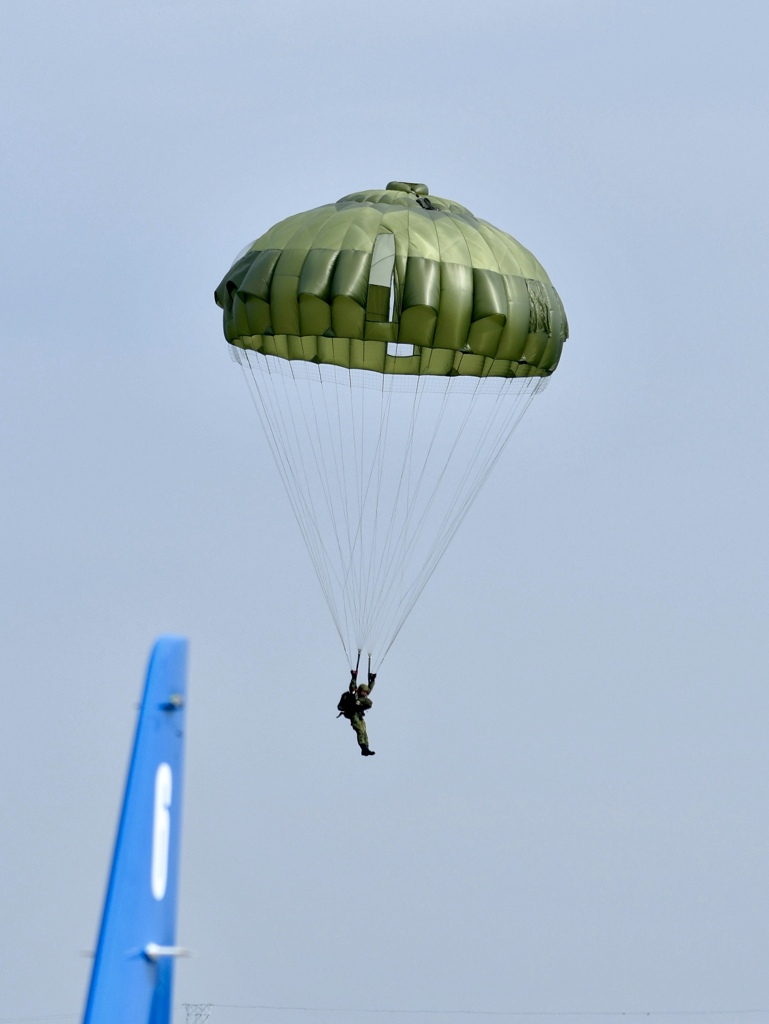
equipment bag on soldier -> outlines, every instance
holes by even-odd
[[[346,717],[352,717],[358,709],[358,705],[356,695],[349,691],[345,691],[342,695],[338,703],[337,708],[340,714]]]

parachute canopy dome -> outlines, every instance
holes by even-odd
[[[454,377],[545,377],[556,369],[568,330],[562,302],[538,260],[511,236],[472,215],[464,206],[429,194],[426,185],[391,181],[385,189],[353,193],[334,203],[287,218],[258,238],[230,269],[215,292],[216,303],[224,309],[224,333],[230,345],[269,356],[381,373]]]
[[[557,365],[568,332],[563,307],[542,266],[520,243],[453,202],[430,195],[425,185],[392,181],[385,190],[354,193],[334,203],[284,220],[254,242],[229,270],[216,292],[232,354],[241,367],[351,667],[364,648],[379,667],[526,409]]]

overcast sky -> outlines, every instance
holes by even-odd
[[[457,1010],[535,1012],[585,1012],[584,1024],[621,1020],[614,1011],[765,1010],[744,1019],[769,1022],[769,692],[767,686],[767,236],[767,8],[758,0],[517,0],[346,2],[7,0],[0,5],[0,260],[1,728],[0,747],[0,1019],[81,1014],[108,864],[146,658],[157,634],[176,630],[191,638],[188,754],[179,940],[197,955],[178,965],[174,1003],[216,1003],[211,1024],[377,1024],[380,1014],[322,1014],[319,1009],[446,1011],[403,1019],[449,1024]],[[359,758],[351,729],[334,715],[348,667],[238,369],[229,359],[212,293],[236,252],[279,219],[393,180],[421,181],[517,237],[546,267],[570,316],[571,336],[551,386],[538,398],[388,656],[368,724],[376,758]],[[225,1008],[225,1004],[311,1008],[273,1011]]]

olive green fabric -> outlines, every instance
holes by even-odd
[[[549,376],[556,368],[568,330],[564,308],[545,271],[534,256],[511,236],[472,215],[464,206],[429,194],[427,185],[391,181],[386,189],[354,193],[328,205],[287,218],[266,232],[233,264],[215,292],[216,303],[224,310],[224,334],[231,345],[290,360],[302,360],[391,374],[493,377]]]
[[[357,714],[349,719],[351,725],[356,734],[358,743],[361,748],[368,747],[368,739],[365,721],[362,715]]]

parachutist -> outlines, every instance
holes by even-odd
[[[236,257],[216,289],[215,300],[222,310],[224,334],[247,382],[352,670],[363,669],[363,652],[382,661],[521,417],[558,365],[569,330],[563,305],[541,263],[513,237],[452,200],[432,194],[426,183],[391,181],[383,188],[360,190],[271,226]]]
[[[351,670],[352,678],[347,692],[342,695],[337,706],[340,716],[344,716],[350,723],[355,732],[362,756],[373,756],[376,752],[370,749],[365,721],[365,713],[374,705],[369,695],[375,683],[376,674],[369,672],[368,677],[368,685],[363,684],[357,686],[357,670]]]

